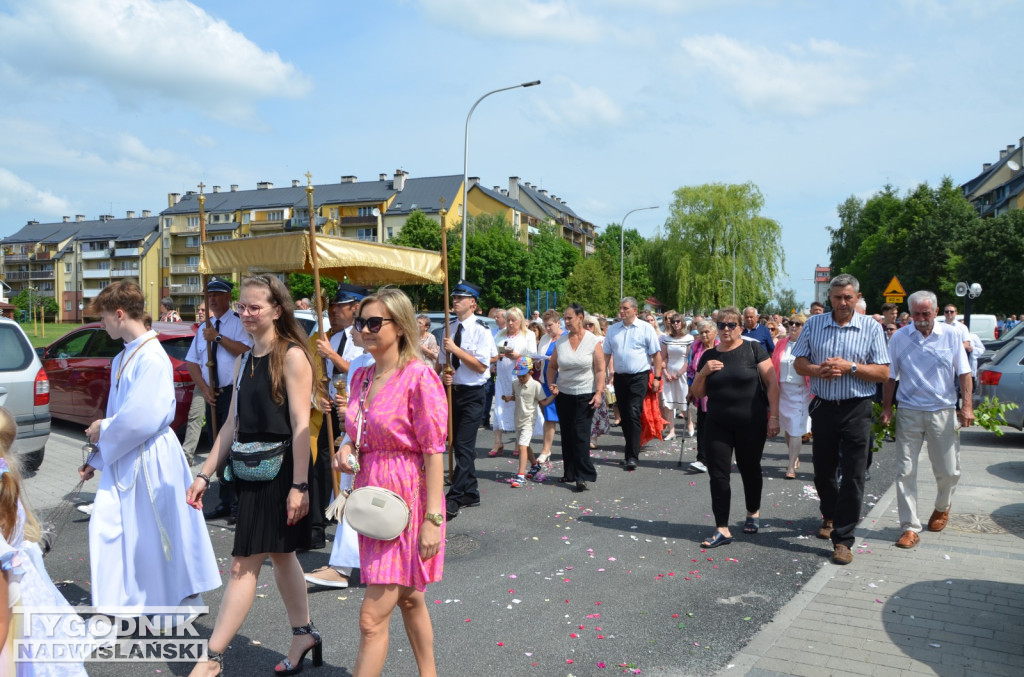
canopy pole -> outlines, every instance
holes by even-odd
[[[213,341],[207,341],[207,370],[210,381],[210,388],[216,399],[216,392],[219,388],[219,381],[214,358],[214,352],[217,348],[217,344]],[[203,258],[203,249],[206,238],[206,227],[204,207],[206,198],[203,193],[204,185],[201,181],[198,185],[199,225],[200,229],[199,248],[200,262]],[[206,328],[214,328],[214,320],[207,289],[209,277],[205,272],[201,277],[203,297],[206,308]],[[213,439],[217,440],[219,429],[217,416],[216,401],[208,407],[211,428]],[[196,395],[195,389],[192,396]]]
[[[449,287],[447,233],[446,219],[447,211],[442,207],[439,213],[441,226],[441,251],[442,267],[444,274],[443,282],[444,306],[444,344],[450,337],[450,306]],[[454,475],[453,413],[452,386],[450,383],[445,385],[447,403],[448,407],[447,428],[448,475],[449,483],[453,481]],[[446,374],[453,375],[454,371],[451,366],[451,356],[449,351],[444,370]]]
[[[322,297],[316,235],[316,218],[313,199],[314,189],[311,182],[312,174],[306,171],[307,185],[306,190],[309,215],[309,236],[311,259],[313,267],[313,274],[315,303],[314,310],[316,317],[318,332],[320,340],[326,341],[327,339],[323,324]],[[340,481],[339,474],[333,471],[333,463],[336,452],[333,425],[333,419],[330,408],[324,414],[324,422],[327,427],[332,471],[331,475],[335,497],[340,495]],[[327,371],[327,358],[322,358],[321,383],[324,389],[325,394],[329,394]],[[344,390],[344,381],[339,386],[339,391]],[[332,401],[331,408],[335,407]]]

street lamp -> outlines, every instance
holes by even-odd
[[[657,209],[659,206],[652,206],[650,207],[638,208],[628,211],[622,219],[620,223],[620,292],[619,297],[620,303],[624,295],[624,224],[629,215],[637,211]]]
[[[470,109],[466,121],[465,128],[464,151],[463,195],[462,210],[462,226],[461,231],[462,235],[460,265],[460,280],[465,279],[466,263],[466,245],[468,210],[468,152],[470,121],[473,113],[478,104],[485,98],[496,93],[513,89],[530,87],[542,84],[539,80],[493,90],[486,93],[477,100]]]
[[[746,238],[734,244],[732,251],[732,280],[730,284],[732,285],[732,306],[736,307],[736,252],[740,244],[751,243],[755,241],[751,238]]]

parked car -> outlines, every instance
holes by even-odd
[[[978,373],[978,388],[973,397],[976,406],[986,398],[998,397],[1001,402],[1012,402],[1017,404],[1018,408],[1005,413],[1007,424],[1018,429],[1024,429],[1024,338],[1011,338]]]
[[[992,341],[987,341],[983,340],[985,347],[985,351],[978,359],[979,368],[990,361],[991,361],[997,351],[1001,349],[1009,340],[1016,338],[1024,338],[1024,322],[1017,324],[1009,330],[1004,332],[1000,337]]]
[[[42,354],[42,364],[50,381],[50,412],[53,417],[81,424],[86,426],[106,416],[106,407],[109,390],[112,359],[122,350],[123,340],[111,338],[99,323],[88,323],[69,332],[46,348]],[[190,323],[172,323],[154,322],[152,326],[172,363],[176,405],[172,428],[181,436],[187,423],[189,410],[195,387],[186,367],[185,358],[195,335],[194,325]]]
[[[971,314],[970,331],[978,336],[981,340],[985,344],[996,339],[997,320],[995,315],[987,314]],[[958,322],[963,322],[963,314],[958,314],[956,318]]]
[[[306,334],[310,336],[317,331],[318,327],[314,310],[296,309],[294,315],[300,326]],[[330,323],[327,311],[323,311],[323,326],[326,333],[330,328]]]
[[[41,466],[50,432],[51,415],[49,406],[50,400],[50,382],[41,362],[22,328],[12,320],[0,317],[0,405],[8,409],[14,417],[17,427],[15,453],[19,456],[25,471],[34,471]]]

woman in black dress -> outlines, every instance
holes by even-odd
[[[314,386],[312,357],[306,347],[306,338],[293,316],[294,303],[283,283],[273,275],[244,277],[235,310],[254,342],[252,350],[238,357],[232,408],[222,426],[212,452],[186,495],[191,506],[202,510],[202,498],[216,470],[229,461],[233,440],[242,443],[286,443],[280,469],[271,480],[245,479],[235,472],[235,483],[239,498],[239,517],[236,528],[229,581],[208,646],[208,661],[196,665],[191,675],[218,675],[223,670],[223,653],[240,628],[253,603],[260,569],[268,555],[272,561],[275,579],[285,605],[293,635],[287,657],[275,667],[275,675],[289,675],[301,672],[306,654],[312,650],[314,667],[322,664],[322,639],[310,620],[304,575],[295,553],[310,546],[312,526],[309,516],[308,484],[310,480],[309,405]]]
[[[707,397],[705,444],[713,510],[717,531],[700,545],[710,548],[731,543],[733,539],[729,526],[729,511],[731,499],[730,470],[734,450],[738,470],[743,484],[747,515],[743,530],[747,534],[757,533],[762,489],[761,459],[766,438],[779,433],[778,401],[779,389],[771,357],[759,342],[742,340],[741,312],[733,306],[719,312],[717,325],[720,343],[702,354],[691,390],[695,398]]]

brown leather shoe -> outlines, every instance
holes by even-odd
[[[833,530],[833,520],[823,519],[820,527],[817,533],[817,537],[824,540],[830,538]]]
[[[897,541],[895,544],[898,548],[910,549],[916,546],[919,542],[919,535],[911,530],[906,530]]]
[[[934,510],[928,522],[928,530],[934,532],[940,532],[945,528],[948,522],[950,511],[948,508],[945,512]]]
[[[834,553],[832,557],[833,564],[844,565],[851,563],[853,559],[853,555],[849,547],[841,544],[836,544],[834,547]]]

